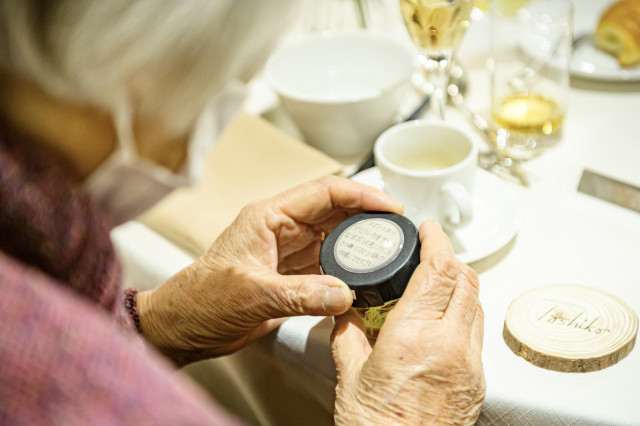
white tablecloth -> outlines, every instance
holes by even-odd
[[[524,165],[532,179],[532,186],[524,187],[511,183],[521,210],[522,222],[516,237],[496,253],[471,265],[479,274],[481,285],[480,297],[486,314],[483,358],[488,389],[479,424],[640,424],[640,349],[636,348],[622,361],[602,371],[587,373],[562,373],[535,367],[511,352],[502,339],[503,322],[508,305],[518,295],[534,287],[557,283],[574,283],[597,287],[619,297],[640,313],[640,214],[575,191],[585,167],[640,187],[640,83],[606,84],[583,80],[573,80],[569,110],[561,143]],[[188,372],[210,390],[217,399],[255,424],[274,425],[297,424],[332,424],[335,373],[329,350],[330,318],[291,318],[277,331],[233,356],[200,363],[188,368]],[[129,222],[114,230],[113,236],[124,263],[128,285],[151,289],[191,261],[190,256],[140,223]],[[480,26],[472,26],[459,55],[470,75],[469,103],[481,113],[488,109],[488,76],[484,69],[486,54]]]

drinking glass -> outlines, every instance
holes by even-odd
[[[569,67],[571,56],[573,9],[572,0],[530,0],[526,1],[494,0],[489,7],[491,42],[491,115],[496,124],[508,133],[507,148],[513,158],[528,159],[559,140],[563,123],[567,110],[569,86]]]
[[[435,87],[434,97],[439,116],[444,119],[444,112],[446,101],[446,87],[448,83],[448,68],[470,22],[470,14],[473,7],[473,0],[399,0],[404,23],[413,42],[419,50],[419,61],[427,80],[431,81]]]

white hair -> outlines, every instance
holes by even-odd
[[[247,81],[263,63],[285,29],[289,27],[301,2],[294,0],[0,0],[0,66],[35,82],[55,96],[90,104],[113,111],[125,97],[136,115],[161,119],[173,132],[182,132],[189,128],[204,105],[233,77]]]

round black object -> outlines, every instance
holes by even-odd
[[[326,237],[322,244],[320,252],[320,265],[324,274],[331,275],[343,280],[354,292],[353,307],[368,307],[379,306],[389,301],[397,299],[402,295],[411,276],[420,261],[420,246],[417,228],[409,219],[401,215],[385,212],[367,212],[350,217],[335,227]]]

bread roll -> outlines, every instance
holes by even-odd
[[[595,43],[598,48],[607,52],[616,57],[620,65],[626,67],[636,65],[640,63],[640,0],[619,0],[610,6],[610,8],[602,15],[595,33]]]

